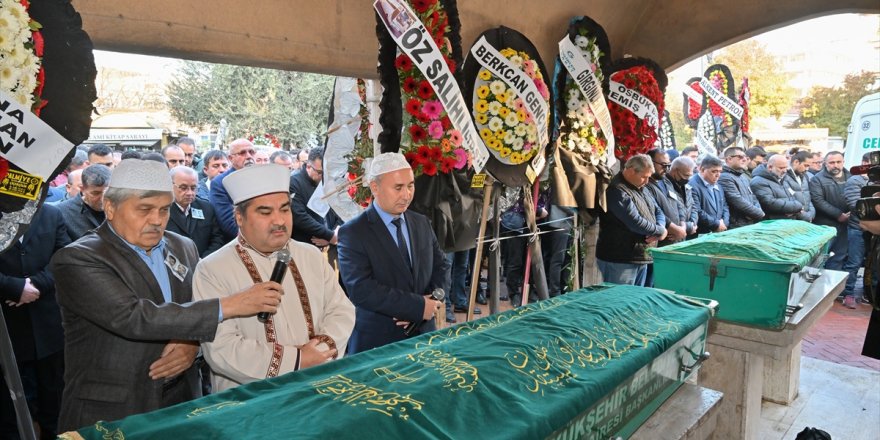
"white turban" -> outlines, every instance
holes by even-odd
[[[255,165],[235,171],[224,177],[222,183],[235,205],[258,196],[280,192],[289,193],[290,173],[289,168],[276,164],[266,164],[264,165]]]

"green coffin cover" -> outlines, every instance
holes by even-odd
[[[429,438],[467,439],[472,438],[535,439],[548,437],[583,415],[586,410],[709,318],[709,309],[657,290],[628,286],[612,286],[586,289],[424,335],[277,378],[256,382],[183,404],[113,422],[101,422],[65,436],[85,439],[290,438],[352,439],[375,438],[424,439]]]
[[[805,266],[824,250],[827,243],[835,237],[836,229],[828,226],[814,225],[800,220],[768,220],[751,225],[723,232],[703,235],[696,239],[658,248],[650,249],[653,254],[674,253],[709,256],[713,257],[790,264],[796,265],[799,269]]]

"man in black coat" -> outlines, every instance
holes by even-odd
[[[730,229],[751,224],[763,219],[764,213],[757,199],[750,188],[750,179],[746,173],[746,169],[749,159],[743,150],[738,147],[729,147],[723,153],[725,162],[718,182],[724,192],[724,196],[730,212]]]
[[[765,214],[765,219],[799,219],[806,211],[806,207],[797,197],[796,191],[790,186],[790,181],[785,179],[789,164],[785,157],[777,154],[770,157],[765,165],[755,169],[750,184],[751,189],[757,198]]]
[[[3,310],[20,373],[24,379],[25,394],[34,400],[28,405],[36,410],[33,418],[40,424],[41,438],[55,438],[63,385],[63,333],[60,309],[55,297],[55,283],[53,275],[48,269],[49,262],[55,251],[71,243],[60,211],[56,206],[44,205],[35,216],[27,232],[8,249],[0,255],[0,294],[3,300]],[[10,394],[2,391],[0,398],[0,439],[18,438],[16,416]]]
[[[307,161],[301,169],[292,174],[290,182],[291,206],[293,217],[293,229],[292,236],[294,240],[323,247],[329,244],[335,245],[337,241],[336,230],[329,228],[323,217],[308,208],[308,203],[323,175],[323,148],[315,148],[309,152]]]
[[[79,196],[66,200],[57,205],[60,210],[71,241],[75,241],[91,230],[95,229],[104,221],[103,202],[103,195],[109,184],[111,173],[111,169],[105,165],[97,164],[89,166],[83,170],[81,178],[82,186]]]
[[[171,207],[167,230],[177,233],[192,240],[196,244],[200,257],[203,258],[223,246],[226,242],[223,234],[215,218],[213,207],[207,202],[196,198],[197,184],[197,173],[193,169],[183,166],[177,166],[170,171],[172,179],[175,202]]]
[[[816,209],[815,224],[830,226],[837,228],[837,233],[830,250],[834,254],[826,261],[825,268],[841,271],[848,251],[847,232],[847,225],[850,214],[844,195],[844,187],[851,174],[843,167],[843,154],[836,151],[830,151],[825,157],[823,169],[814,176],[809,182],[811,200]]]

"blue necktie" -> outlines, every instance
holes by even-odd
[[[408,269],[412,272],[412,266],[408,249],[403,233],[402,229],[401,218],[396,218],[391,222],[396,228],[396,233],[397,243],[398,249],[401,255],[405,262]]]

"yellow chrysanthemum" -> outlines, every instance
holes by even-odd
[[[491,139],[493,138],[493,134],[491,130],[485,127],[480,130],[480,136],[483,140],[487,142]]]
[[[496,150],[501,151],[502,148],[502,144],[500,140],[496,139],[490,139],[492,140],[488,141],[488,146],[493,149]]]
[[[518,164],[522,163],[522,156],[521,154],[517,152],[513,152],[510,156],[510,162],[513,164]]]
[[[508,93],[510,92],[503,92],[503,93],[496,95],[495,98],[498,101],[502,103],[505,103],[508,99]]]
[[[488,115],[485,113],[478,113],[475,118],[476,122],[480,124],[485,125],[488,121]]]
[[[506,57],[510,57],[515,54],[516,54],[516,51],[512,49],[508,48],[504,48],[506,49],[502,49],[500,52],[501,55]]]
[[[485,69],[481,69],[478,75],[479,79],[483,80],[484,81],[488,81],[491,79],[492,75],[489,71]]]
[[[478,87],[476,91],[476,94],[479,99],[485,99],[488,97],[489,93],[489,87],[485,85],[481,85],[483,86]]]
[[[512,151],[510,148],[504,147],[499,150],[500,157],[505,158],[511,155]]]
[[[526,112],[522,110],[518,110],[517,113],[517,117],[520,122],[524,122],[525,121],[527,116]]]
[[[481,99],[481,100],[476,101],[478,102],[474,105],[474,110],[478,112],[479,113],[485,113],[489,110],[489,105],[487,101]]]
[[[506,132],[503,128],[503,125],[502,128],[499,129],[494,132],[493,135],[497,138],[502,139],[504,136]]]
[[[504,118],[510,113],[510,109],[506,107],[501,107],[499,110],[499,117],[500,115],[503,119]]]

